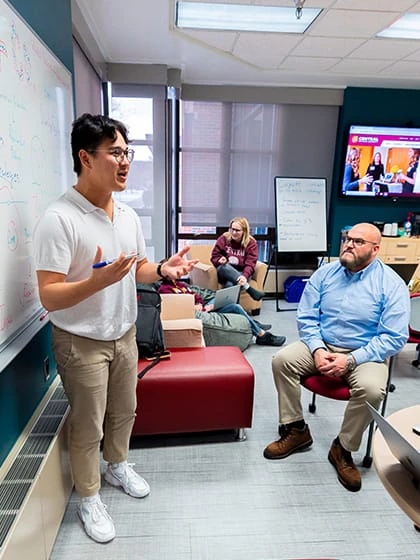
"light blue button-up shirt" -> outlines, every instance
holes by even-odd
[[[309,348],[311,352],[328,344],[351,349],[357,364],[370,361],[383,362],[386,358],[399,352],[407,341],[410,312],[409,291],[402,279],[391,268],[376,258],[364,269],[355,273],[350,272],[337,261],[319,268],[308,281],[299,304],[297,314],[298,329],[300,338]]]

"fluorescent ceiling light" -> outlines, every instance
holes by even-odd
[[[406,14],[395,22],[390,26],[376,35],[379,37],[397,38],[416,39],[420,39],[420,13],[409,13],[411,14]]]
[[[296,11],[295,7],[290,8],[284,7],[213,3],[190,2],[179,0],[177,4],[175,26],[182,28],[243,31],[266,32],[299,33],[304,33],[322,10],[317,8],[303,8],[299,20],[296,16]]]

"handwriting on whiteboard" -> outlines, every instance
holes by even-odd
[[[327,249],[326,232],[326,179],[310,178],[287,178],[275,177],[276,208],[277,243],[279,251],[322,252]]]
[[[0,256],[3,271],[0,275],[0,351],[42,308],[39,299],[36,273],[32,256],[32,243],[34,230],[39,219],[49,204],[74,182],[69,141],[71,123],[73,119],[72,84],[70,73],[52,54],[23,21],[6,3],[0,0],[0,234]]]

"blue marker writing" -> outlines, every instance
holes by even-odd
[[[118,257],[105,261],[102,261],[98,263],[94,263],[92,266],[93,269],[101,268],[110,264],[111,264],[116,261]],[[128,253],[125,258],[128,259],[135,258],[133,257],[138,257],[138,253],[136,252],[132,252],[134,253]]]

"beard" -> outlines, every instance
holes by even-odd
[[[341,254],[339,259],[342,266],[343,266],[350,271],[357,269],[360,269],[368,265],[372,259],[372,255],[371,252],[363,255],[356,255],[352,250],[346,249]]]

